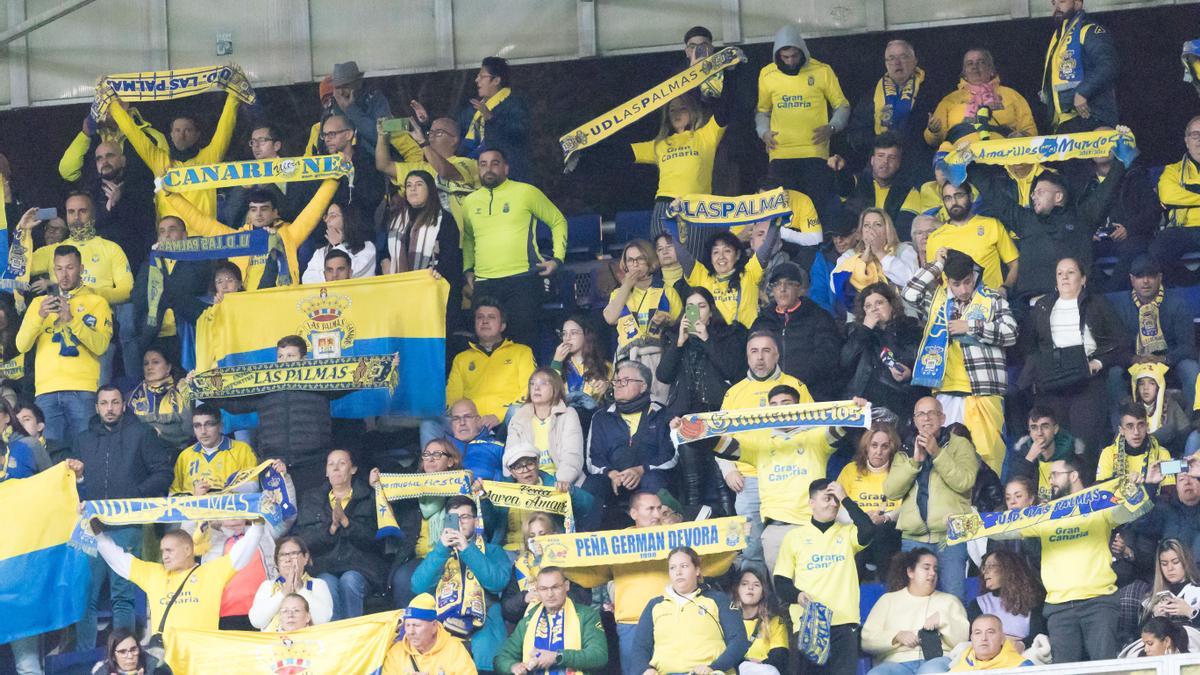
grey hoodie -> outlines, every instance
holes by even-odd
[[[782,66],[779,59],[779,52],[783,49],[789,47],[798,48],[802,54],[802,60],[800,64],[800,71],[811,63],[811,56],[808,48],[800,32],[799,27],[793,24],[788,24],[780,28],[776,34],[773,47],[773,59],[775,64],[783,74],[789,74]],[[837,133],[844,129],[848,122],[850,109],[847,104],[834,110],[830,118],[829,123]],[[755,120],[756,132],[760,138],[770,130],[770,112],[756,112]],[[798,72],[790,75],[799,76]]]

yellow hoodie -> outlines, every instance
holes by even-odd
[[[980,671],[987,670],[997,670],[1035,665],[1017,651],[1010,641],[1006,639],[999,653],[989,661],[981,661],[976,659],[973,647],[967,649],[951,667],[950,672]]]
[[[477,669],[470,654],[461,641],[449,633],[438,622],[437,635],[431,649],[423,654],[414,650],[405,639],[400,639],[391,645],[386,654],[382,668],[382,675],[406,675],[414,673],[453,673],[457,675],[476,675]]]

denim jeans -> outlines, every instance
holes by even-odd
[[[904,662],[880,664],[868,671],[867,675],[916,675],[917,673],[934,672],[946,672],[937,670],[927,671],[923,669],[924,664],[931,663],[918,660]]]
[[[937,590],[956,596],[966,605],[972,598],[964,598],[965,588],[966,567],[968,556],[966,544],[960,544],[946,547],[940,550],[938,544],[925,543],[905,538],[901,540],[901,550],[906,552],[923,547],[930,549],[938,556],[938,571]]]
[[[69,445],[78,434],[86,430],[88,422],[95,413],[97,393],[84,391],[60,391],[36,396],[35,401],[45,416],[45,439],[59,441]]]
[[[368,590],[368,585],[364,576],[356,570],[349,570],[339,576],[328,573],[318,575],[329,587],[333,603],[333,621],[362,616],[364,598]]]
[[[36,635],[14,640],[9,643],[13,653],[14,663],[17,675],[43,675],[40,653],[41,635]]]
[[[112,312],[115,323],[115,334],[104,354],[100,356],[101,370],[99,383],[103,385],[113,381],[113,363],[117,348],[121,351],[123,362],[123,376],[139,382],[143,377],[141,351],[138,344],[134,306],[131,301],[112,306]]]
[[[751,525],[751,532],[746,547],[741,553],[739,566],[743,567],[749,564],[755,565],[762,569],[766,569],[761,536],[764,527],[760,515],[760,497],[757,477],[744,477],[744,489],[736,494],[734,504],[736,514],[749,517]],[[772,570],[767,570],[769,574],[773,574]]]
[[[618,638],[620,662],[620,666],[622,675],[641,675],[641,671],[636,670],[633,657],[634,645],[634,641],[637,625],[636,623],[616,623],[616,627]]]
[[[89,560],[91,575],[87,605],[83,616],[77,624],[75,630],[77,651],[91,650],[96,646],[97,630],[97,614],[103,581],[108,579],[113,629],[124,628],[132,631],[135,627],[134,605],[137,588],[132,582],[116,574],[100,556]],[[111,528],[107,531],[113,542],[135,557],[141,554],[143,535],[142,525]],[[152,633],[157,631],[157,626],[148,626],[147,631]]]
[[[413,573],[422,561],[422,558],[414,557],[392,570],[391,575],[393,606],[397,608],[406,608],[415,595],[412,591],[412,585],[411,578]]]

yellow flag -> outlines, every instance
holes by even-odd
[[[319,625],[292,632],[229,631],[167,628],[164,637],[166,650],[165,659],[176,675],[259,675],[265,673],[279,673],[291,675],[367,675],[380,670],[387,651],[395,638],[403,609]]]

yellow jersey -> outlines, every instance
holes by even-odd
[[[808,58],[796,76],[785,75],[774,62],[769,64],[759,72],[758,85],[757,111],[770,114],[770,130],[776,132],[774,149],[767,151],[770,159],[822,158],[829,158],[829,143],[813,144],[812,139],[813,130],[829,123],[831,109],[849,105],[843,93],[836,75],[831,67],[813,58]]]
[[[56,326],[57,313],[50,313],[44,318],[39,315],[40,307],[50,296],[38,296],[30,303],[15,339],[17,350],[23,354],[35,348],[35,390],[37,395],[65,391],[80,391],[95,392],[99,386],[100,368],[100,357],[107,350],[113,334],[113,321],[110,307],[104,299],[85,285],[65,294],[70,307],[70,321]]]
[[[225,555],[202,564],[188,577],[190,569],[169,572],[159,563],[150,563],[137,558],[132,559],[129,579],[146,593],[148,601],[149,620],[148,624],[150,632],[157,632],[164,610],[182,584],[183,588],[171,607],[166,628],[180,628],[216,630],[219,624],[221,599],[225,585],[236,572],[229,556]]]
[[[1046,521],[1023,530],[1022,535],[1041,539],[1041,577],[1047,593],[1046,603],[1057,604],[1112,594],[1116,589],[1116,577],[1111,564],[1112,557],[1109,546],[1110,538],[1114,525],[1112,517],[1115,508],[1109,508],[1083,516]]]
[[[725,132],[725,128],[719,125],[713,116],[708,121],[697,129],[672,134],[664,139],[647,141],[630,144],[637,164],[655,164],[660,172],[656,197],[676,198],[691,194],[711,194],[713,166],[717,148]]]
[[[742,271],[736,285],[731,285],[729,276],[721,277],[711,274],[705,266],[699,262],[695,263],[687,281],[690,286],[704,288],[710,291],[723,318],[730,324],[740,321],[748,330],[757,318],[759,309],[759,284],[764,272],[763,268],[756,255],[752,255]]]
[[[888,499],[883,486],[888,474],[888,470],[876,470],[868,466],[865,474],[859,472],[856,464],[852,462],[843,468],[837,479],[847,496],[865,512],[870,513],[880,511],[889,512],[899,508],[902,500],[898,499]]]
[[[762,518],[792,524],[808,523],[812,517],[807,498],[810,482],[826,477],[827,461],[835,450],[827,427],[817,427],[787,435],[774,430],[760,430],[739,434],[739,444],[743,449],[743,461],[748,448],[755,464],[760,500],[760,513]]]
[[[796,389],[800,394],[800,403],[812,402],[813,398],[806,385],[793,376],[780,371],[777,376],[761,381],[747,378],[735,384],[727,390],[722,403],[722,410],[729,410],[768,407],[768,393],[777,385],[787,385]],[[756,454],[759,448],[754,444],[757,437],[744,433],[733,435],[741,447],[741,460],[735,463],[739,472],[746,476],[757,476],[757,461]],[[742,442],[749,442],[748,447]]]
[[[926,260],[935,260],[937,251],[941,248],[954,249],[971,256],[977,265],[983,269],[983,284],[989,288],[996,289],[1002,285],[1004,279],[1001,272],[1001,263],[1009,264],[1018,259],[1018,251],[1008,230],[996,219],[979,215],[975,215],[963,224],[946,223],[932,232],[927,239],[926,250]]]
[[[494,415],[502,421],[509,406],[525,397],[529,379],[536,367],[532,352],[528,346],[505,340],[489,354],[473,343],[469,343],[468,348],[454,357],[446,387],[446,401],[448,405],[465,398],[474,401],[481,416]]]
[[[82,266],[81,277],[82,283],[108,302],[110,306],[129,301],[134,281],[126,255],[118,244],[98,236],[93,236],[85,241],[69,238],[60,243],[73,246],[80,251]],[[36,249],[30,259],[29,268],[29,275],[49,274],[53,276],[53,265],[54,251],[60,244],[51,244]]]
[[[859,582],[854,555],[865,548],[859,543],[857,527],[852,524],[834,522],[823,532],[810,521],[786,533],[772,574],[791,579],[795,587],[804,591],[812,599],[830,608],[832,615],[831,625],[859,624],[860,620],[859,601]],[[789,607],[793,625],[797,625],[802,614],[801,606],[794,604]]]
[[[258,463],[255,453],[248,444],[225,436],[211,454],[206,453],[199,442],[184,449],[176,459],[174,470],[174,479],[170,489],[170,494],[193,494],[194,484],[198,480],[207,483],[212,490],[220,490],[225,486],[229,478],[242,470],[255,467]]]

